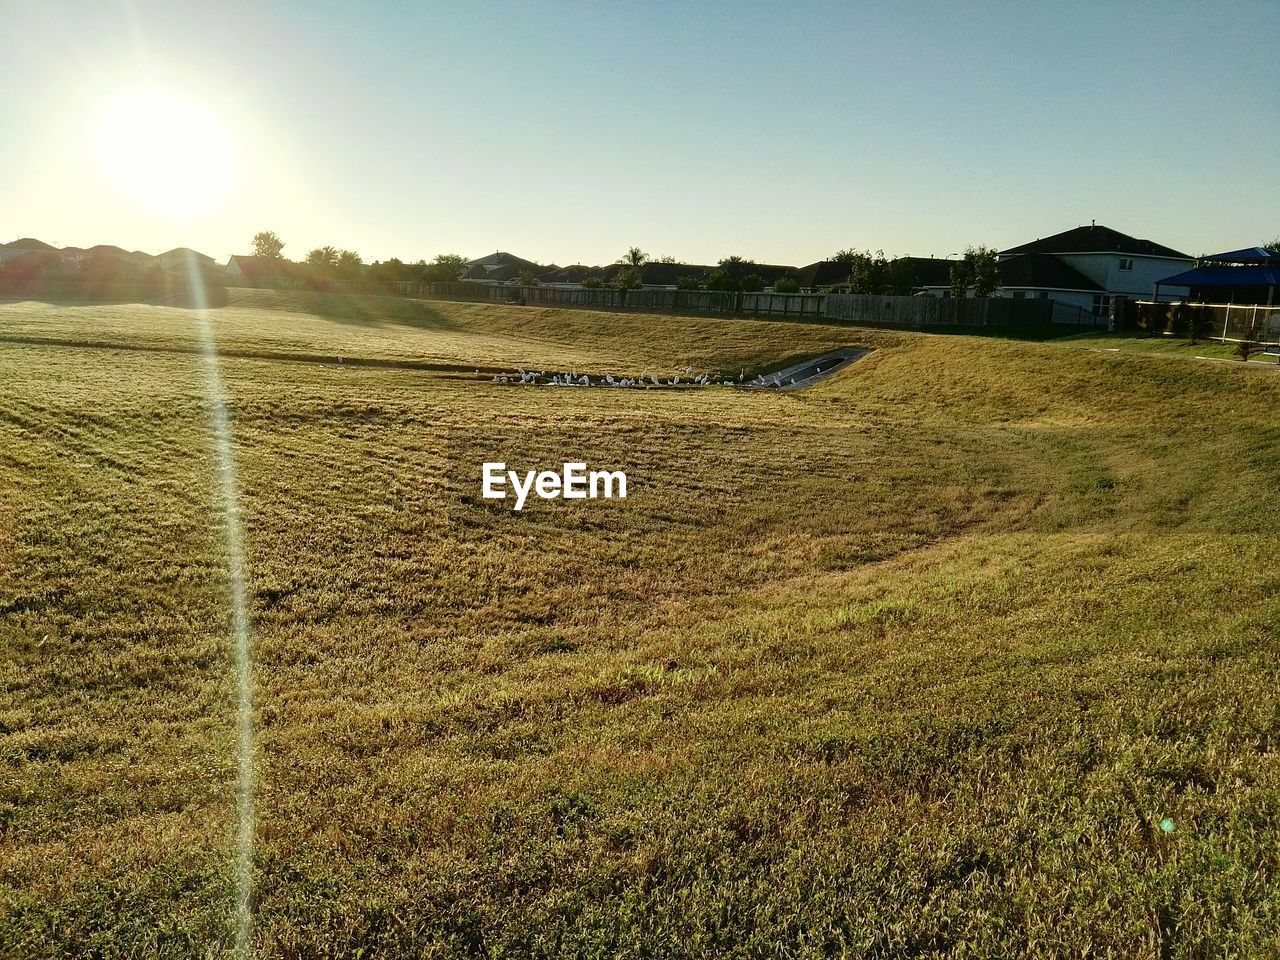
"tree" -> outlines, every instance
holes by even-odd
[[[284,244],[274,231],[260,231],[252,237],[253,256],[269,259],[281,259]]]
[[[751,273],[744,277],[742,281],[742,289],[747,292],[761,292],[764,288],[764,282],[763,277],[756,273]]]
[[[313,249],[307,253],[306,264],[317,267],[334,267],[338,264],[339,251],[333,246],[327,245],[323,247]]]
[[[774,292],[779,293],[798,293],[800,290],[800,284],[795,278],[789,277],[782,277],[774,283],[773,288]]]
[[[999,278],[996,249],[980,245],[976,248],[972,247],[966,248],[965,257],[973,262],[973,281],[975,297],[989,297],[999,288]]]
[[[970,259],[965,258],[953,263],[950,269],[950,297],[957,299],[964,299],[968,294],[969,288],[973,285],[974,277],[973,263]]]
[[[974,297],[989,297],[999,288],[999,277],[997,261],[997,250],[981,245],[977,247],[970,246],[966,248],[962,259],[954,264],[951,269],[951,297],[963,298],[972,286]]]
[[[434,283],[443,282],[453,282],[459,279],[467,264],[465,258],[457,254],[438,254],[431,264],[421,263],[419,270],[422,281]]]
[[[914,271],[909,257],[899,257],[889,262],[886,273],[885,292],[890,295],[901,296],[907,296],[911,295],[914,283]]]
[[[601,278],[597,276],[588,276],[583,279],[580,284],[582,288],[594,289],[603,287],[603,282]]]
[[[679,275],[676,280],[676,285],[678,290],[698,290],[702,289],[702,281],[700,277],[692,275]]]
[[[391,258],[384,262],[375,262],[369,266],[368,273],[371,279],[386,282],[397,282],[411,279],[416,271],[402,262],[397,258]]]
[[[620,289],[639,289],[643,284],[639,264],[625,263],[614,276],[612,285]],[[633,251],[638,252],[638,248],[632,248]]]
[[[518,283],[522,286],[540,286],[540,281],[535,272],[531,269],[523,269],[518,276]]]
[[[869,251],[855,252],[852,260],[849,281],[851,291],[856,294],[867,294],[880,295],[885,292],[888,276],[888,261],[882,250],[877,250],[874,254]]]
[[[637,246],[632,246],[619,262],[635,268],[638,272],[639,268],[649,261],[649,255],[642,250]]]
[[[707,281],[707,290],[733,292],[740,291],[743,283],[727,271],[722,268],[712,272]]]
[[[853,264],[854,260],[859,256],[859,251],[850,248],[837,251],[831,258],[832,262]]]
[[[467,263],[466,259],[462,255],[442,253],[436,256],[433,261],[433,265],[445,269],[454,271],[451,279],[456,279],[462,272]]]
[[[1276,235],[1278,236],[1269,242],[1265,242],[1261,245],[1271,252],[1280,255],[1280,235]]]
[[[719,260],[718,265],[722,267],[733,264],[738,265],[755,265],[755,260],[751,258],[747,258],[737,255],[732,255]]]
[[[335,269],[337,274],[344,279],[356,279],[362,276],[363,261],[359,254],[352,250],[344,249],[338,252]]]
[[[665,264],[675,264],[679,262],[676,257],[669,255],[663,255],[655,259],[653,262]]]

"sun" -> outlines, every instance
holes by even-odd
[[[215,112],[197,100],[171,88],[146,87],[119,91],[104,102],[100,116],[99,148],[102,165],[111,183],[131,202],[147,207],[153,212],[173,216],[186,216],[210,209],[228,193],[232,179],[232,144],[228,131]]]

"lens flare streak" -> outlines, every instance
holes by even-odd
[[[216,343],[209,314],[209,305],[200,269],[193,256],[188,254],[188,273],[200,337],[218,480],[218,506],[223,516],[228,560],[229,598],[231,604],[233,661],[236,699],[236,751],[235,924],[235,957],[248,958],[251,954],[253,859],[255,824],[254,801],[254,741],[251,637],[239,498],[225,391],[220,373]]]

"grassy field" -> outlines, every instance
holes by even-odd
[[[1237,343],[1201,339],[1194,343],[1184,337],[1160,336],[1142,336],[1132,333],[1099,333],[1091,332],[1062,338],[1053,341],[1060,344],[1103,351],[1174,357],[1186,359],[1204,358],[1236,361],[1240,360]],[[1254,362],[1276,363],[1275,357],[1258,352],[1250,359]]]
[[[1270,371],[1032,343],[740,320],[669,318],[493,306],[241,295],[211,314],[232,423],[252,603],[255,730],[254,953],[264,957],[1254,957],[1280,954],[1280,567],[1280,381]],[[236,734],[225,537],[196,314],[172,307],[0,304],[0,956],[226,956],[233,950]],[[523,365],[610,372],[759,369],[845,344],[875,348],[846,371],[801,393],[561,390],[491,386],[472,370]],[[480,498],[480,464],[492,459],[525,469],[578,460],[628,471],[627,500],[531,502],[521,514]]]

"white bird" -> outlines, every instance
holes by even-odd
[[[580,379],[580,383],[585,386],[590,386],[590,381],[589,376],[584,374]]]
[[[740,369],[740,373],[738,378],[738,382],[741,383],[742,382],[744,377],[745,371]]]
[[[659,385],[659,380],[656,375],[651,375],[651,380],[653,385]]]

